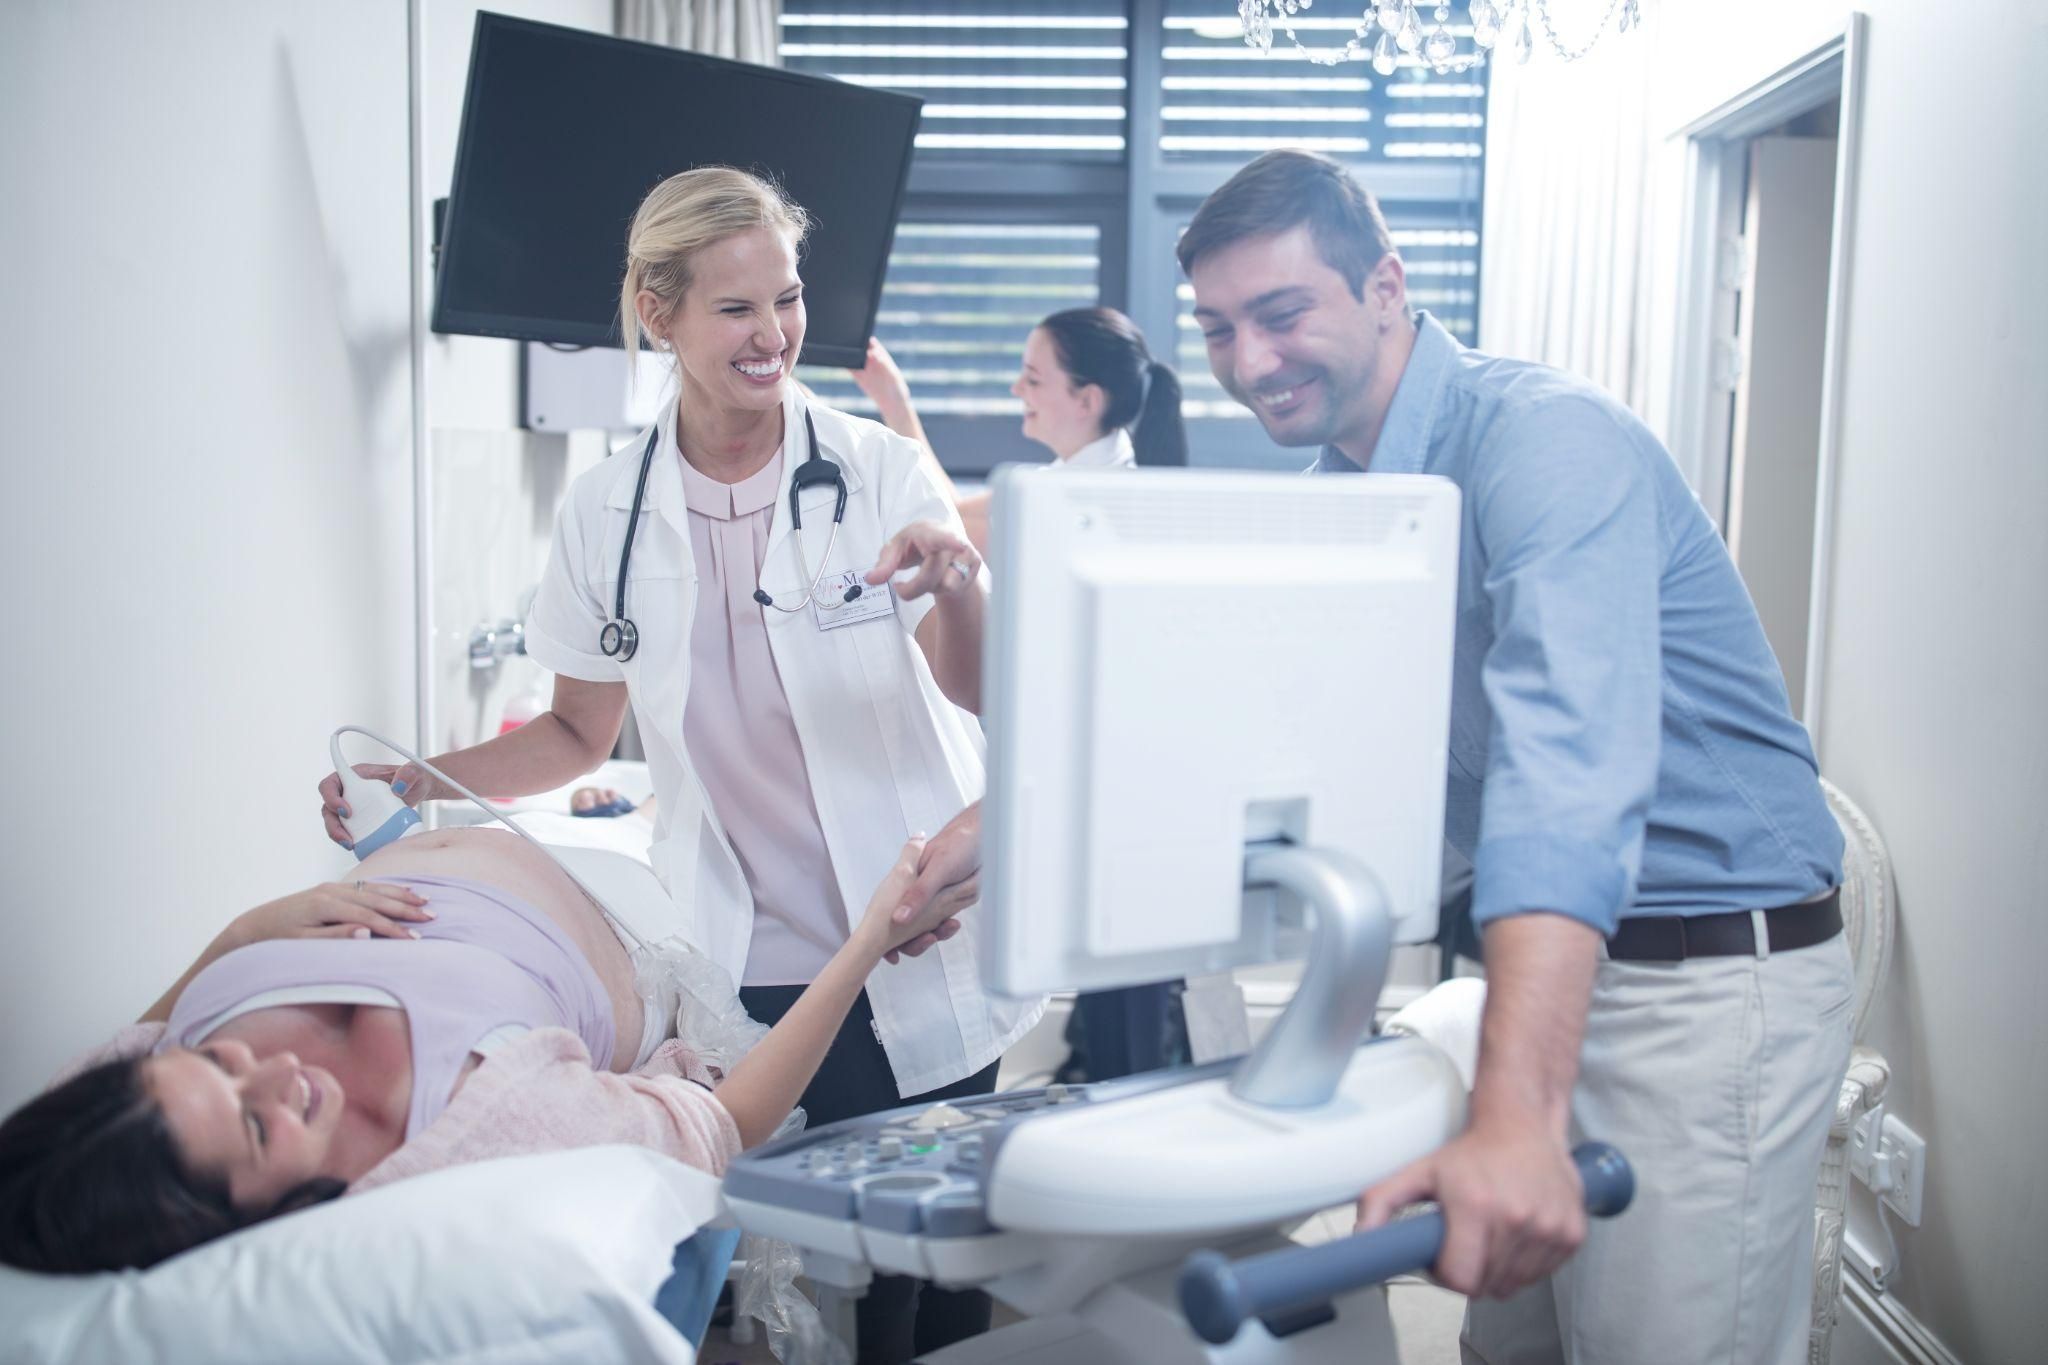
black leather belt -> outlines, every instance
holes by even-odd
[[[1734,912],[1691,916],[1655,915],[1625,917],[1606,945],[1610,959],[1636,961],[1672,961],[1715,956],[1756,956],[1757,946],[1751,912]],[[1830,940],[1842,930],[1838,887],[1823,899],[1764,911],[1770,952],[1801,950]]]

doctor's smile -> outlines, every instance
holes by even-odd
[[[753,361],[743,360],[733,362],[733,367],[751,381],[772,385],[780,379],[783,369],[782,357],[778,355],[762,360]]]

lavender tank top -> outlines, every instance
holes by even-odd
[[[443,1112],[473,1045],[499,1026],[566,1027],[583,1039],[598,1070],[609,1068],[616,1041],[611,1001],[587,958],[548,916],[496,887],[460,879],[414,876],[379,879],[413,889],[425,898],[436,919],[415,925],[422,939],[292,939],[265,941],[228,953],[201,972],[178,998],[160,1047],[197,1045],[229,1014],[256,996],[284,988],[353,987],[382,991],[397,1000],[407,1017],[413,1056],[413,1088],[406,1135],[409,1141]]]

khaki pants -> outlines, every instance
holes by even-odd
[[[1815,1188],[1828,1127],[1849,1054],[1854,982],[1846,941],[1840,935],[1824,944],[1765,957],[1696,959],[1674,964],[1601,961],[1596,979],[1572,1115],[1575,1137],[1610,1141],[1632,1161],[1638,1181],[1634,1204],[1616,1220],[1594,1220],[1583,1248],[1562,1270],[1505,1301],[1474,1301],[1468,1308],[1462,1342],[1465,1365],[1803,1365],[1811,1310]]]

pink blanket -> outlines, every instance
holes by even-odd
[[[697,1168],[720,1175],[742,1146],[735,1121],[709,1089],[713,1077],[680,1041],[665,1042],[642,1068],[626,1075],[595,1071],[582,1040],[565,1028],[536,1029],[499,1048],[471,1073],[439,1118],[349,1187],[350,1195],[449,1166],[499,1157],[617,1143],[646,1146]],[[162,1024],[125,1026],[110,1043],[68,1069],[67,1076],[88,1065],[147,1052],[162,1037]]]

